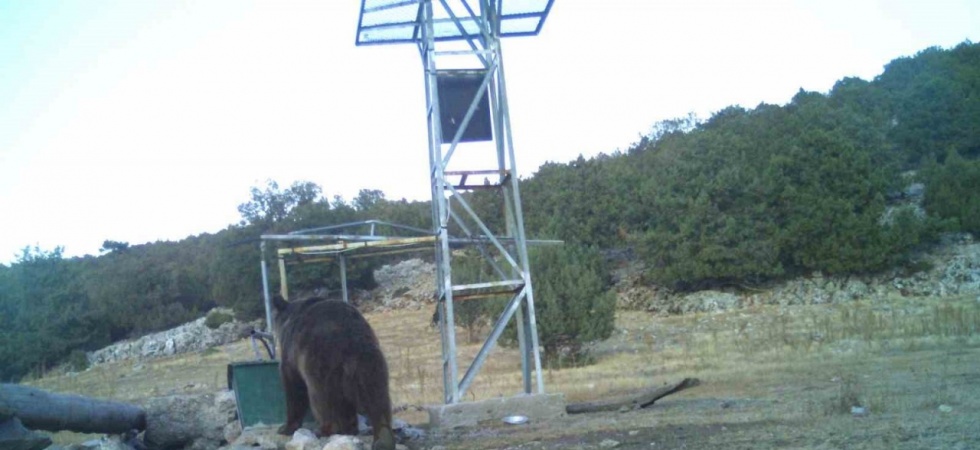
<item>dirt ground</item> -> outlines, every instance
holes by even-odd
[[[433,435],[422,441],[405,443],[412,449],[433,448],[439,444],[448,449],[589,449],[593,448],[654,449],[980,449],[980,427],[975,406],[948,413],[925,411],[914,414],[873,414],[866,417],[829,417],[817,419],[798,414],[792,399],[679,399],[669,400],[648,409],[625,412],[586,414],[517,427],[498,425],[479,429]]]
[[[593,368],[572,369],[602,379],[625,375],[602,372],[603,368],[629,372],[649,386],[677,381],[688,376],[698,377],[703,384],[664,398],[649,408],[619,412],[581,414],[517,426],[491,422],[479,428],[439,432],[431,430],[425,439],[406,443],[411,449],[589,449],[593,448],[652,449],[980,449],[980,298],[970,296],[944,299],[901,298],[875,303],[762,308],[682,317],[653,317],[641,312],[618,312],[616,336],[594,348],[599,360]],[[626,387],[587,394],[567,386],[567,381],[555,383],[573,393],[571,401],[587,401],[632,391]]]
[[[836,379],[823,370],[801,375],[795,382],[765,387],[769,394],[751,397],[699,395],[700,386],[662,399],[649,408],[631,411],[569,415],[563,418],[516,426],[504,424],[486,424],[480,428],[439,433],[431,431],[425,440],[405,443],[411,449],[430,449],[440,445],[447,449],[588,449],[592,448],[657,449],[980,449],[980,349],[975,347],[953,352],[922,351],[893,357],[884,356],[868,362],[869,372],[859,381],[872,389],[880,389],[891,397],[883,401],[894,402],[892,407],[859,415],[831,409],[847,394],[844,380]],[[930,367],[945,366],[941,379]]]

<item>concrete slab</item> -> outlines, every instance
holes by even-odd
[[[460,427],[475,426],[481,422],[490,421],[501,421],[504,417],[516,415],[526,416],[531,421],[558,418],[566,415],[566,405],[564,395],[559,393],[551,394],[532,394],[490,399],[473,402],[466,402],[448,405],[426,406],[430,419],[430,426],[446,429]]]

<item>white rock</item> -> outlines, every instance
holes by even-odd
[[[307,429],[301,428],[295,431],[291,440],[285,444],[285,450],[315,450],[317,443],[317,438],[313,432]]]
[[[339,435],[333,435],[322,448],[322,450],[367,450],[367,448],[363,441],[353,436]]]
[[[602,441],[601,441],[599,445],[602,448],[613,448],[618,447],[620,443],[617,441],[610,439],[606,439]]]
[[[264,450],[273,450],[284,447],[286,441],[286,437],[277,434],[275,427],[248,427],[242,431],[241,436],[234,441],[233,445],[237,446],[257,448]]]
[[[228,421],[235,421],[237,418],[237,400],[234,391],[227,389],[215,393],[214,405],[217,409],[219,413],[225,415]]]
[[[242,433],[242,428],[240,422],[236,420],[229,423],[224,427],[223,431],[223,435],[226,441],[230,443],[235,441],[240,437]]]

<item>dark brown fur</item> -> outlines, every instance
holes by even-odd
[[[337,434],[357,435],[357,413],[365,414],[371,422],[374,432],[373,450],[394,450],[394,436],[391,429],[392,418],[387,365],[377,338],[368,323],[356,308],[346,303],[315,298],[302,301],[288,302],[277,296],[274,301],[274,330],[280,350],[280,372],[285,393],[287,414],[286,421],[279,430],[280,434],[291,434],[300,427],[308,409],[312,409],[313,415],[319,424],[322,437]]]

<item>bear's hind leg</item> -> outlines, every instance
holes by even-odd
[[[354,405],[348,401],[339,399],[334,412],[337,426],[335,431],[339,434],[355,436],[359,434],[357,414]]]
[[[356,390],[356,402],[359,408],[368,418],[372,424],[374,439],[371,450],[394,450],[396,443],[392,428],[392,422],[391,403],[386,379],[378,374],[367,374],[358,380]]]
[[[338,389],[327,389],[319,391],[311,391],[309,396],[310,406],[316,419],[320,425],[321,436],[326,437],[333,434],[358,435],[357,420],[354,405],[344,397]]]
[[[285,393],[286,407],[286,422],[278,429],[278,433],[282,435],[291,435],[302,426],[303,419],[309,409],[309,399],[305,382],[298,375],[288,370],[281,370],[281,378]]]

